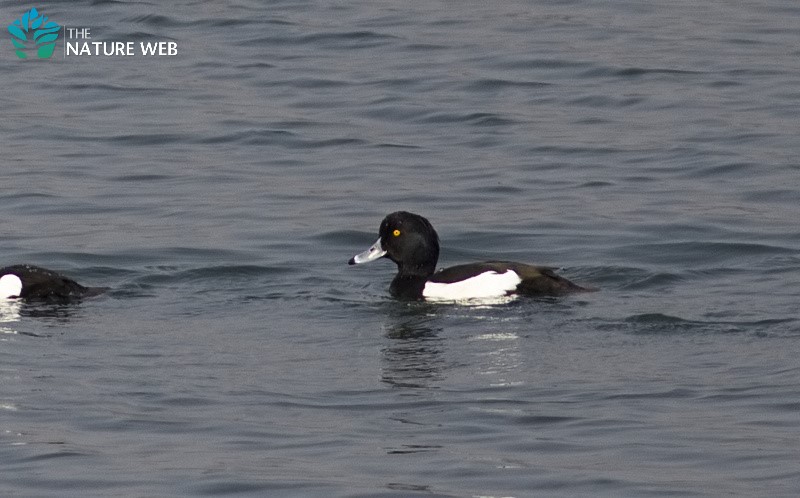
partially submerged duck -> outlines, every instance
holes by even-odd
[[[65,301],[98,295],[108,289],[103,287],[86,287],[54,271],[32,265],[22,264],[0,268],[0,299],[13,299],[18,298],[26,300]]]
[[[554,296],[592,290],[578,285],[556,274],[552,268],[505,261],[491,261],[459,265],[436,271],[436,265],[439,254],[439,241],[437,233],[427,219],[419,215],[399,210],[385,217],[380,226],[378,240],[367,250],[350,259],[349,265],[366,263],[385,257],[397,264],[398,272],[390,286],[390,293],[398,299],[441,301],[480,300],[513,297],[517,295],[540,296]]]

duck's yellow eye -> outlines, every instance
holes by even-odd
[[[397,237],[400,236],[401,233],[399,229],[395,229],[393,232],[393,236]]]

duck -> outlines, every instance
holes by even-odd
[[[404,211],[397,211],[386,216],[380,224],[378,240],[367,250],[356,255],[348,261],[349,266],[371,262],[385,257],[397,264],[398,272],[390,284],[390,293],[394,298],[403,300],[444,301],[500,300],[504,302],[523,295],[532,296],[558,296],[571,293],[596,290],[578,285],[556,274],[554,268],[507,261],[489,261],[463,264],[436,270],[439,253],[439,237],[429,220],[420,215]]]
[[[0,268],[0,299],[15,299],[45,301],[68,301],[97,295],[108,289],[103,287],[87,287],[79,284],[75,281],[49,269],[27,264],[19,264]]]

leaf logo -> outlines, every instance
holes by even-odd
[[[28,52],[30,47],[36,48],[37,57],[41,59],[50,58],[53,54],[58,36],[61,28],[57,23],[48,20],[46,16],[38,12],[36,8],[33,8],[7,27],[11,35],[11,41],[15,48],[17,57],[21,59],[28,59]]]

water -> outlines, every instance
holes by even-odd
[[[797,181],[800,7],[794,1],[548,2],[259,2],[243,0],[221,3],[52,2],[36,6],[64,26],[90,27],[94,40],[177,41],[177,57],[76,57],[18,62],[5,35],[0,37],[2,91],[2,264],[28,262],[64,272],[85,284],[113,287],[108,295],[70,306],[8,305],[0,309],[0,492],[4,496],[796,496],[800,494],[798,365],[800,254]],[[400,208],[429,216],[442,238],[441,266],[494,257],[559,266],[562,274],[601,292],[483,307],[397,303],[387,295],[394,268],[387,262],[348,268],[346,260],[373,242],[382,216]],[[18,2],[0,2],[5,23],[22,14]]]

